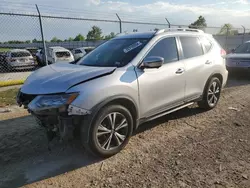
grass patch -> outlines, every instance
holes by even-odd
[[[17,88],[13,88],[15,89],[10,89],[5,91],[1,91],[0,94],[0,107],[4,107],[9,105],[13,105],[16,104],[16,96],[19,89]]]
[[[0,48],[0,52],[5,52],[11,50],[8,48]]]

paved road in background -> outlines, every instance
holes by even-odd
[[[0,73],[0,82],[3,81],[18,80],[22,80],[27,78],[32,72],[11,72],[7,73]]]

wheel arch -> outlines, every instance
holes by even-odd
[[[218,78],[220,81],[222,85],[223,83],[223,78],[222,74],[218,72],[215,72],[211,74],[208,78],[206,82],[204,87],[202,96],[204,96],[204,93],[211,79],[214,77]]]
[[[133,118],[133,130],[134,130],[138,127],[137,122],[137,120],[139,116],[139,112],[138,107],[136,103],[131,97],[124,95],[116,95],[118,96],[113,96],[108,98],[104,100],[100,103],[94,106],[91,110],[93,112],[93,116],[94,116],[98,113],[100,109],[108,105],[117,104],[121,105],[128,109],[130,112]]]

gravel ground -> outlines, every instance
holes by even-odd
[[[234,77],[229,80],[228,85],[223,92],[218,106],[213,110],[206,112],[202,111],[195,105],[143,125],[139,129],[131,139],[127,147],[120,153],[106,160],[102,160],[88,156],[77,141],[65,146],[54,140],[51,144],[51,151],[49,151],[45,134],[34,122],[33,118],[22,110],[15,108],[12,112],[0,115],[0,187],[16,187],[20,186],[31,187],[219,187],[250,187],[250,79]]]

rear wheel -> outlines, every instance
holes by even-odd
[[[133,121],[132,116],[128,109],[120,105],[111,105],[101,109],[95,117],[93,123],[82,126],[82,138],[84,147],[92,153],[97,156],[102,157],[109,157],[116,154],[124,148],[128,142],[132,134],[133,126]]]
[[[199,107],[209,110],[214,108],[217,104],[219,100],[221,92],[222,85],[220,80],[216,77],[213,77],[209,82],[206,87],[204,92],[202,101],[199,101],[198,103]]]

